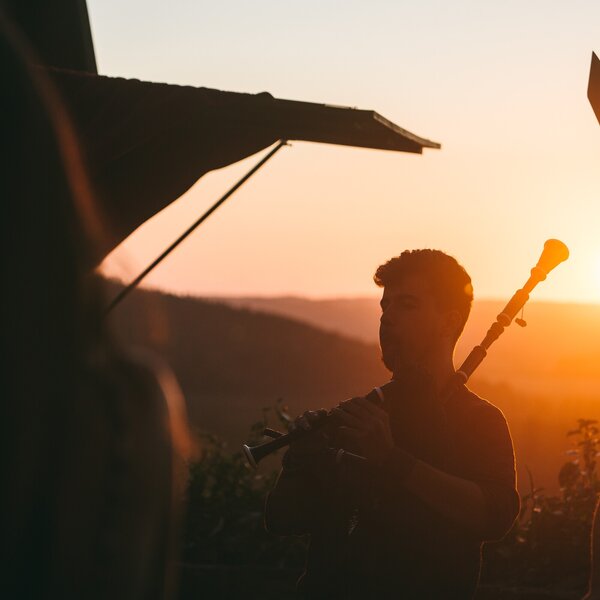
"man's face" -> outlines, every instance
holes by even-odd
[[[380,304],[382,311],[379,330],[383,362],[389,370],[397,373],[400,369],[416,367],[427,368],[433,357],[437,356],[444,343],[448,343],[448,322],[443,313],[438,310],[428,283],[423,276],[416,274],[407,274],[395,283],[385,286]]]

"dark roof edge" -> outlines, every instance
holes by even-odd
[[[596,54],[592,52],[589,81],[588,85],[587,96],[597,118],[600,124],[600,60]]]
[[[373,112],[374,119],[380,122],[387,127],[393,130],[399,134],[421,146],[426,148],[437,149],[441,149],[441,144],[418,136],[400,127],[376,112]]]

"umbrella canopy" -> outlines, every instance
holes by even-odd
[[[267,93],[247,94],[110,77],[61,69],[45,68],[66,102],[80,137],[98,198],[107,217],[113,237],[110,250],[140,225],[180,196],[207,172],[236,162],[269,146],[279,139],[310,141],[416,153],[421,153],[424,148],[440,148],[439,144],[417,136],[395,125],[374,111],[276,99]]]
[[[588,87],[588,98],[591,104],[597,118],[600,124],[600,60],[596,54],[592,52],[592,57],[589,82]]]
[[[279,139],[300,140],[418,153],[424,148],[440,148],[439,144],[419,137],[397,126],[375,112],[327,105],[276,99],[267,93],[255,95],[98,76],[86,0],[5,0],[3,6],[25,34],[33,47],[43,70],[51,77],[67,105],[79,135],[96,195],[108,224],[110,237],[101,251],[106,254],[144,222],[180,196],[207,172],[234,163],[271,145]]]
[[[2,9],[27,37],[28,42],[33,48],[39,60],[46,65],[96,73],[97,69],[86,0],[1,0]]]

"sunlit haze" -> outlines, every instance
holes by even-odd
[[[144,284],[177,292],[205,295],[270,295],[295,294],[317,297],[377,294],[371,277],[377,265],[407,248],[435,247],[455,255],[472,275],[476,297],[507,297],[524,283],[547,238],[561,238],[571,249],[571,258],[534,292],[537,299],[600,302],[600,128],[586,97],[591,52],[600,50],[600,2],[593,0],[568,2],[516,1],[398,2],[266,1],[221,3],[88,0],[99,71],[103,74],[247,92],[270,91],[275,97],[371,108],[409,131],[441,143],[442,150],[425,150],[423,156],[298,142],[280,152],[150,275]],[[107,258],[103,270],[128,282],[260,158],[256,156],[201,178],[189,192],[142,227]]]

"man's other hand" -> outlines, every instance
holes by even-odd
[[[304,435],[301,435],[290,443],[289,454],[294,458],[313,455],[323,451],[327,446],[327,438],[321,427],[315,427],[316,423],[321,423],[322,419],[326,418],[328,411],[324,409],[320,409],[315,411],[306,411],[301,415],[295,418],[289,428],[289,433],[293,433],[297,431],[302,431]]]
[[[333,411],[336,420],[340,425],[340,431],[358,445],[360,453],[368,459],[376,463],[382,462],[388,455],[395,445],[390,427],[388,413],[364,397],[355,397],[341,403]]]

